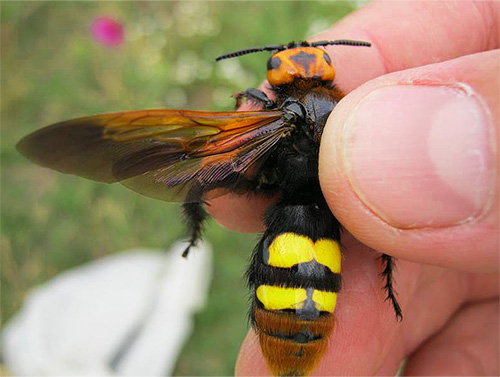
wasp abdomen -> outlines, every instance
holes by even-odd
[[[252,320],[254,327],[257,331],[263,353],[272,372],[276,375],[306,375],[314,368],[326,348],[328,337],[334,326],[333,313],[336,305],[337,293],[340,289],[340,262],[341,258],[339,246],[332,235],[314,239],[305,234],[298,234],[296,228],[293,232],[267,233],[257,247],[249,274],[249,282],[255,290]],[[309,212],[310,208],[304,207],[303,213]],[[317,218],[310,221],[318,221]]]

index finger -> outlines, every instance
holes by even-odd
[[[368,49],[328,46],[327,48],[337,72],[336,83],[346,94],[365,82],[388,73],[452,59],[461,56],[498,48],[499,18],[500,3],[496,2],[451,1],[441,2],[418,1],[404,2],[389,2],[377,1],[367,5],[345,18],[329,30],[315,36],[310,40],[352,39],[370,41],[373,46]]]

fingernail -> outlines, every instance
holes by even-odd
[[[494,149],[490,117],[487,109],[469,87],[456,87],[399,85],[375,90],[362,100],[349,116],[344,129],[347,142],[343,144],[342,158],[351,185],[362,202],[387,223],[397,228],[444,227],[456,225],[477,217],[487,209],[494,190],[496,172],[494,158]]]

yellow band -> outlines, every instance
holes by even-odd
[[[328,292],[324,291],[314,290],[312,296],[312,300],[314,301],[316,309],[319,311],[325,311],[331,313],[333,313],[335,309],[337,297],[337,294],[333,292]]]
[[[304,303],[308,300],[306,290],[302,288],[287,288],[276,286],[262,285],[257,288],[256,293],[258,299],[263,305],[266,310],[302,309],[304,307]],[[335,309],[337,297],[337,293],[317,290],[312,290],[312,300],[316,309],[319,311],[333,313]]]
[[[265,309],[270,310],[298,309],[302,308],[307,297],[306,290],[299,288],[285,288],[276,286],[262,285],[257,288],[256,293],[258,299],[263,305]]]
[[[283,233],[275,238],[269,247],[269,255],[268,264],[274,267],[289,268],[297,264],[310,262],[314,260],[323,265],[329,268],[333,273],[340,273],[341,259],[340,249],[337,242],[330,239],[320,239],[314,242],[308,237],[292,233]]]

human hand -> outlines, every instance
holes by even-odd
[[[402,359],[409,357],[404,374],[413,375],[499,374],[499,306],[499,247],[498,148],[500,63],[499,44],[499,2],[373,2],[312,40],[353,39],[373,42],[372,48],[327,47],[337,72],[336,83],[347,95],[334,110],[326,126],[321,143],[319,170],[322,189],[332,211],[350,233],[343,240],[346,250],[342,271],[343,284],[336,311],[337,322],[327,352],[313,375],[394,375]],[[233,229],[253,231],[260,229],[260,217],[270,200],[238,198],[233,196],[214,201],[208,209],[218,221]],[[402,323],[396,322],[391,304],[384,301],[379,263],[373,249],[398,258],[395,285],[405,318]],[[255,335],[251,330],[242,347],[236,370],[237,375],[269,375]]]

